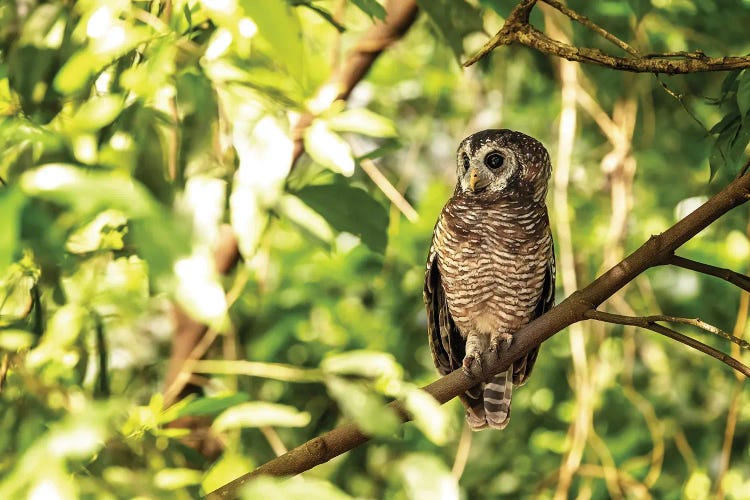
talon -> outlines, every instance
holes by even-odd
[[[465,374],[471,378],[480,379],[482,378],[483,371],[480,357],[475,355],[467,355],[464,359],[462,365],[462,369]]]

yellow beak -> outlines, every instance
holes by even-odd
[[[469,187],[472,192],[475,190],[475,186],[479,178],[479,176],[478,172],[476,168],[472,167],[470,170],[469,175]]]

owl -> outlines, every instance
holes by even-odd
[[[492,129],[473,134],[462,141],[457,152],[457,183],[454,193],[442,210],[434,229],[425,278],[424,295],[428,318],[428,335],[434,362],[439,372],[444,375],[460,367],[469,375],[482,381],[459,397],[466,408],[466,419],[472,431],[488,428],[503,429],[509,424],[513,386],[525,383],[536,361],[538,348],[512,363],[507,370],[485,381],[482,372],[482,354],[488,351],[498,353],[509,346],[515,331],[551,308],[554,303],[555,264],[553,243],[545,200],[551,168],[549,154],[540,142],[522,133],[505,129]]]

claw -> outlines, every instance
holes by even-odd
[[[480,355],[468,354],[464,359],[462,365],[462,369],[465,374],[470,377],[476,379],[482,379],[483,374],[483,370]]]
[[[495,352],[497,355],[499,357],[503,349],[509,348],[512,342],[512,334],[505,332],[491,339],[489,349],[491,352]]]

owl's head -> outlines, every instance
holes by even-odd
[[[544,199],[551,170],[549,154],[542,144],[535,139],[522,133],[506,129],[490,129],[473,134],[462,141],[457,152],[457,191],[467,196],[478,196],[490,198],[497,196],[529,196],[538,202]]]

